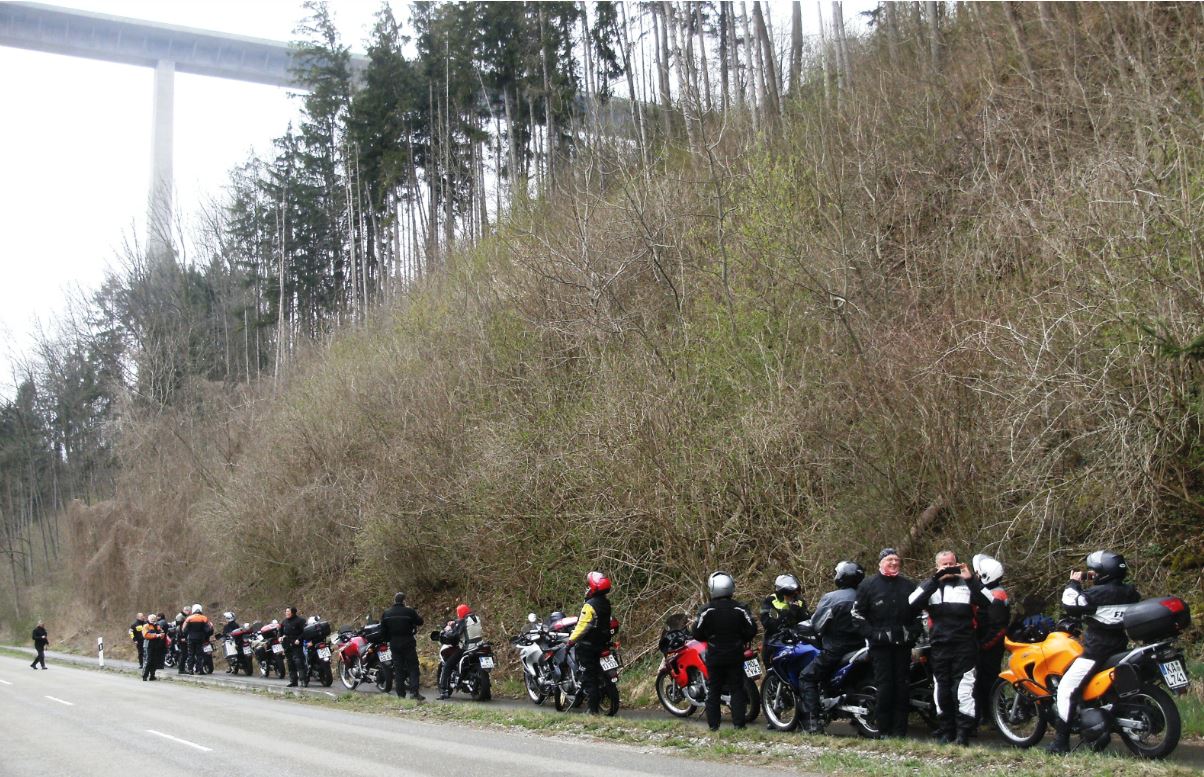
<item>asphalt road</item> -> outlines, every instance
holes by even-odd
[[[0,748],[0,773],[8,777],[124,777],[151,767],[158,774],[185,774],[220,769],[252,774],[361,774],[436,777],[474,775],[497,777],[590,773],[615,777],[648,777],[689,774],[693,777],[753,777],[793,773],[669,757],[626,746],[346,712],[252,695],[211,693],[189,682],[142,683],[129,674],[89,671],[51,660],[47,671],[33,670],[20,658],[0,656],[0,716],[3,744]]]

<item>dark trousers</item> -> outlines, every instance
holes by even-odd
[[[603,678],[600,664],[601,656],[601,651],[590,646],[582,645],[577,645],[575,649],[575,657],[581,672],[581,686],[586,698],[587,712],[596,713],[600,712]]]
[[[203,647],[206,641],[189,639],[187,642],[188,648],[189,672],[199,675],[204,673],[204,656]]]
[[[289,676],[290,684],[296,684],[301,678],[308,686],[308,674],[306,670],[304,651],[300,639],[285,646],[285,655]]]
[[[44,670],[45,668],[45,645],[39,642],[34,645],[37,652],[35,659],[31,664],[31,667],[36,668],[39,663]]]
[[[843,657],[848,651],[833,651],[823,650],[804,670],[800,679],[800,686],[803,710],[805,715],[804,724],[809,729],[820,727],[820,686],[826,684],[832,676],[843,664]]]
[[[152,680],[156,679],[155,674],[158,669],[162,668],[164,651],[162,647],[156,648],[146,646],[145,650],[142,677],[145,680]]]
[[[178,642],[179,648],[177,659],[177,674],[184,674],[188,669],[191,658],[189,647],[190,643],[185,639],[182,639]]]
[[[403,697],[407,691],[414,696],[419,695],[420,675],[420,669],[416,646],[412,641],[403,643],[390,643],[390,651],[392,655],[392,663],[391,670],[393,674],[394,689],[398,697]],[[451,672],[445,666],[441,672],[440,680],[442,684],[442,672]]]
[[[708,725],[711,729],[718,729],[721,718],[721,696],[725,691],[730,694],[730,705],[733,725],[737,728],[745,727],[747,700],[744,687],[743,657],[734,659],[726,660],[713,660],[708,658],[706,665],[708,674],[705,712]]]
[[[448,650],[440,667],[440,671],[438,681],[438,685],[441,692],[450,694],[452,692],[451,683],[451,676],[456,667],[462,655],[462,651],[458,648],[454,648]]]
[[[989,715],[989,703],[990,693],[995,683],[998,679],[1003,657],[1005,650],[1002,638],[999,643],[991,648],[980,651],[976,673],[975,686],[975,704],[977,720],[981,723],[987,720]]]
[[[145,666],[146,651],[145,650],[145,640],[141,639],[136,639],[134,640],[137,652],[139,667],[142,668]]]
[[[929,656],[929,662],[933,672],[934,696],[941,731],[946,739],[964,739],[976,724],[975,700],[974,695],[978,654],[976,640],[958,644],[932,644]]]
[[[876,710],[876,719],[881,736],[904,737],[907,731],[909,708],[909,680],[911,656],[911,647],[904,645],[870,646],[869,653],[878,695]]]

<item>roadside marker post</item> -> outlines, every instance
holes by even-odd
[[[99,667],[103,669],[104,667],[104,648],[103,637],[98,637],[97,641],[98,651],[98,655]]]

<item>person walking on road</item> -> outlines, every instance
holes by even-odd
[[[712,731],[718,731],[721,717],[721,697],[725,689],[730,695],[730,706],[734,728],[745,729],[747,696],[745,692],[745,676],[744,665],[746,644],[754,639],[758,630],[756,621],[746,605],[733,600],[735,582],[731,575],[724,572],[714,572],[708,580],[708,593],[711,598],[701,609],[692,630],[694,638],[707,644],[706,654],[707,684],[705,710],[708,727]]]
[[[415,636],[417,629],[425,623],[419,612],[405,604],[405,593],[397,592],[394,597],[392,606],[383,612],[380,621],[384,632],[383,636],[389,644],[392,657],[392,669],[394,676],[395,692],[399,698],[404,698],[408,686],[410,698],[420,701],[426,700],[419,690],[420,675]]]
[[[44,622],[40,619],[32,633],[32,638],[37,654],[34,660],[31,664],[31,668],[36,670],[39,663],[44,671],[46,668],[44,651],[49,642],[47,632],[44,626]]]
[[[166,651],[166,636],[164,626],[164,616],[151,613],[143,627],[142,633],[145,643],[145,661],[143,665],[142,681],[157,681],[155,674],[157,670],[163,668]]]

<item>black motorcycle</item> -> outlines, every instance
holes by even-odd
[[[465,693],[475,701],[488,701],[492,698],[490,674],[495,665],[491,643],[482,641],[463,650],[457,659],[452,658],[457,650],[456,638],[451,636],[449,630],[431,632],[431,640],[442,643],[440,650],[440,678],[445,663],[450,660],[456,660],[446,691],[450,694],[458,690]]]
[[[317,681],[324,687],[330,687],[333,682],[333,673],[331,664],[332,652],[331,645],[328,640],[331,633],[331,628],[328,622],[318,621],[312,624],[307,625],[302,634],[303,639],[307,681]]]

